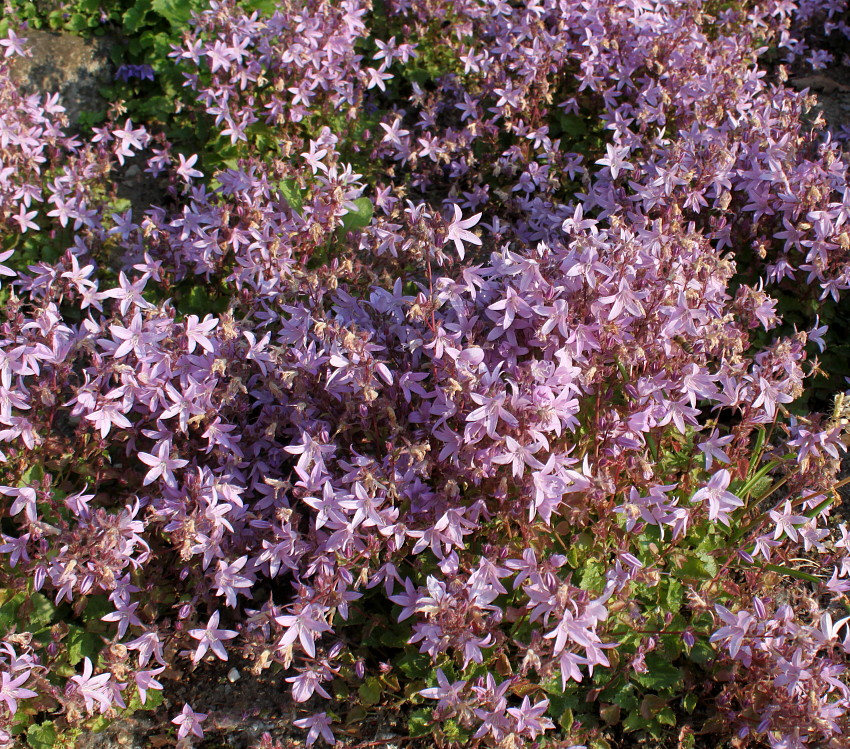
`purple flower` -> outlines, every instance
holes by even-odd
[[[709,641],[714,642],[725,639],[730,656],[735,658],[742,648],[742,642],[755,622],[754,617],[749,612],[742,610],[735,614],[721,604],[716,604],[715,609],[722,621],[726,624],[711,635]],[[745,647],[746,652],[750,650]]]
[[[161,477],[167,486],[176,487],[176,480],[173,474],[173,470],[188,465],[189,460],[170,458],[171,448],[171,440],[165,440],[158,443],[156,454],[141,452],[137,453],[138,460],[151,467],[145,476],[143,483],[146,486]]]
[[[4,670],[0,675],[0,700],[5,702],[9,711],[14,715],[17,710],[17,700],[26,698],[36,696],[36,692],[22,686],[30,678],[30,672],[26,671],[14,677]]]
[[[154,678],[165,670],[165,666],[160,666],[155,669],[147,670],[138,670],[134,675],[140,699],[143,705],[146,704],[147,691],[151,689],[161,690],[163,685]]]
[[[465,254],[464,241],[480,246],[482,243],[481,239],[468,230],[477,224],[482,216],[481,212],[467,219],[462,219],[462,213],[459,207],[453,205],[454,215],[454,219],[449,223],[446,241],[453,241],[457,250],[460,260],[464,259]]]
[[[140,64],[136,65],[130,64],[122,64],[117,70],[114,77],[119,80],[127,81],[134,78],[153,81],[155,76],[154,68],[147,64]]]
[[[185,702],[181,712],[171,722],[179,726],[178,735],[178,739],[183,739],[191,734],[201,739],[204,734],[201,723],[206,719],[207,714],[196,712]]]
[[[335,738],[331,730],[331,722],[325,712],[319,712],[307,717],[293,721],[294,725],[300,728],[309,729],[306,741],[307,746],[311,746],[320,735],[329,745],[333,746],[336,742]]]
[[[293,699],[297,702],[305,702],[311,698],[314,692],[327,699],[331,699],[331,695],[322,687],[322,683],[325,679],[324,675],[316,670],[308,669],[295,676],[284,679],[293,685],[292,690]]]
[[[26,38],[18,37],[11,28],[7,30],[7,35],[5,39],[0,39],[0,47],[4,47],[4,58],[9,58],[15,55],[24,56],[29,54],[28,50],[23,46],[28,42]]]
[[[727,490],[731,480],[731,476],[728,470],[722,469],[712,476],[707,485],[694,494],[691,501],[696,503],[707,499],[709,506],[709,520],[718,521],[728,526],[730,525],[730,519],[728,513],[739,507],[743,506],[745,502]]]
[[[620,170],[633,170],[636,168],[625,159],[628,154],[629,148],[620,148],[609,143],[606,146],[607,155],[603,158],[596,161],[595,163],[601,165],[609,167],[612,179],[617,179]]]
[[[86,708],[90,713],[93,709],[94,703],[98,703],[101,715],[113,705],[113,695],[110,685],[111,675],[106,673],[93,676],[93,665],[89,657],[84,657],[84,674],[71,677],[71,681],[77,683],[76,691],[83,697]]]
[[[797,530],[795,526],[805,524],[810,520],[807,517],[793,514],[790,501],[786,500],[782,511],[772,510],[768,513],[770,517],[776,524],[774,535],[774,539],[778,540],[784,535],[788,536],[791,540],[797,541],[798,537]]]
[[[543,717],[548,709],[550,700],[546,699],[536,703],[532,707],[528,696],[524,696],[520,708],[508,708],[507,713],[516,719],[515,730],[517,734],[524,735],[533,740],[541,733],[554,728],[554,724],[550,719]]]
[[[274,618],[276,622],[287,629],[278,642],[278,648],[284,648],[291,644],[298,638],[304,651],[309,657],[315,657],[315,637],[323,632],[331,631],[332,627],[326,622],[318,607],[312,603],[302,609],[299,613],[291,615],[281,615]]]
[[[228,660],[228,655],[222,642],[238,636],[238,632],[230,630],[218,628],[220,613],[216,610],[210,618],[205,628],[189,630],[189,635],[193,638],[199,640],[198,646],[193,655],[192,661],[198,663],[210,649],[220,659],[224,661]]]
[[[203,172],[193,168],[198,159],[197,154],[193,154],[187,159],[182,154],[178,154],[180,163],[176,170],[176,172],[185,182],[190,183],[193,178],[198,178],[203,177]],[[195,321],[197,321],[197,317],[195,317]]]

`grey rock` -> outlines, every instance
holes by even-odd
[[[25,35],[31,56],[16,58],[11,74],[25,94],[43,94],[58,92],[72,127],[77,123],[81,112],[104,110],[108,103],[99,93],[99,89],[113,80],[114,69],[108,56],[114,41],[106,37],[87,39],[71,34],[29,30]]]

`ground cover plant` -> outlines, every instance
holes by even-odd
[[[158,706],[175,670],[238,656],[279,676],[303,711],[296,722],[308,744],[330,744],[379,711],[402,716],[408,735],[441,746],[842,747],[849,729],[850,531],[840,517],[836,490],[849,410],[841,393],[825,413],[809,413],[803,398],[830,337],[824,317],[850,287],[850,188],[843,144],[813,112],[814,96],[786,87],[787,65],[824,65],[829,52],[807,46],[807,28],[847,31],[842,3],[440,0],[212,2],[184,17],[165,2],[104,5],[79,0],[53,9],[9,4],[0,43],[0,425],[0,745],[67,746],[121,714]],[[9,76],[30,24],[98,28],[95,18],[138,35],[134,61],[121,63],[110,109],[71,128],[56,95],[23,96]],[[142,212],[117,196],[122,173],[131,163],[143,168],[162,199]],[[202,740],[209,711],[187,703],[172,719],[175,744]],[[147,84],[171,94],[146,109]]]

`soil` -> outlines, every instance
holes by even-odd
[[[331,710],[345,717],[345,705],[318,700],[302,704],[293,701],[283,675],[267,671],[259,675],[250,673],[250,663],[232,659],[226,663],[216,660],[204,662],[192,673],[187,672],[167,682],[163,704],[154,711],[139,711],[130,717],[117,719],[104,732],[84,735],[78,741],[75,749],[144,749],[176,746],[176,727],[171,722],[186,703],[208,716],[203,724],[205,738],[192,740],[191,746],[198,749],[303,749],[307,732],[292,725],[293,721],[314,711]],[[352,749],[424,749],[409,742],[403,720],[396,727],[389,716],[383,716],[382,721],[356,722],[333,729],[340,745]],[[268,734],[272,741],[264,743],[262,734]]]

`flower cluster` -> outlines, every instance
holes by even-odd
[[[698,696],[751,745],[838,747],[850,728],[846,619],[832,615],[850,588],[850,540],[831,520],[844,416],[790,414],[823,350],[824,326],[784,332],[774,291],[794,283],[837,301],[850,286],[848,161],[838,142],[805,119],[814,99],[768,79],[757,60],[767,43],[789,47],[794,2],[773,0],[710,13],[701,2],[408,0],[297,0],[266,16],[224,0],[195,16],[172,57],[185,68],[187,102],[235,157],[211,171],[208,154],[185,152],[151,127],[117,117],[88,136],[69,136],[58,97],[21,97],[9,75],[22,39],[10,33],[0,65],[0,294],[1,586],[19,618],[37,603],[47,612],[41,628],[12,630],[0,642],[0,741],[10,744],[16,713],[52,710],[71,726],[159,692],[173,658],[187,668],[240,653],[262,670],[278,663],[297,703],[329,697],[332,680],[380,691],[422,662],[412,701],[436,701],[431,718],[481,746],[536,739],[559,725],[578,741],[598,730],[562,720],[574,695],[632,710],[628,730],[662,731],[676,683],[726,678],[719,695],[707,687]],[[142,212],[121,203],[116,186],[130,161],[161,188],[162,201]],[[332,707],[296,720],[312,741],[334,741]],[[386,628],[375,640],[398,655],[398,664],[381,662],[361,633],[372,615]],[[186,705],[174,721],[180,739],[202,735],[205,715]],[[106,634],[89,653],[62,648],[84,625]],[[784,602],[781,575],[801,576],[809,590]],[[794,567],[802,554],[821,576]]]

